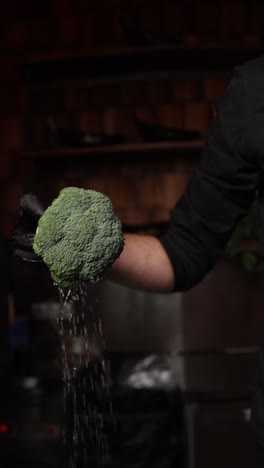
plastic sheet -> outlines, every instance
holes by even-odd
[[[176,374],[171,356],[166,354],[152,354],[137,360],[131,360],[125,361],[121,367],[118,383],[119,386],[134,389],[149,389],[166,390],[170,391],[178,387],[177,382]]]

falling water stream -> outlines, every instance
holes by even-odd
[[[109,451],[108,442],[104,425],[104,408],[106,398],[109,406],[108,413],[113,418],[112,407],[109,392],[109,364],[103,356],[104,343],[101,319],[97,313],[96,306],[98,302],[98,294],[94,304],[89,303],[89,288],[82,284],[78,288],[66,290],[59,288],[60,306],[60,311],[57,321],[61,344],[62,356],[63,398],[65,417],[64,439],[67,459],[67,468],[82,468],[87,466],[92,454],[93,464],[99,468],[103,468],[109,460]]]

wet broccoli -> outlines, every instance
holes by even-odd
[[[42,257],[45,264],[49,267],[51,275],[56,284],[61,287],[74,287],[83,282],[97,282],[120,254],[124,245],[121,221],[115,215],[111,201],[107,196],[99,192],[75,187],[68,187],[60,191],[59,195],[46,210],[40,218],[34,239],[33,248],[36,254]]]

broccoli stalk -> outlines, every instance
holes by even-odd
[[[51,275],[56,284],[61,287],[74,287],[83,282],[97,282],[120,254],[124,245],[124,241],[121,222],[115,215],[111,201],[107,196],[99,192],[75,187],[68,187],[60,191],[59,195],[46,210],[40,218],[34,239],[33,248],[36,254],[42,257],[45,264],[49,267]]]

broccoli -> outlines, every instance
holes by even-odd
[[[61,287],[74,287],[83,282],[97,282],[120,254],[124,245],[124,241],[121,222],[115,215],[111,201],[107,196],[97,191],[74,187],[66,187],[60,191],[59,195],[46,210],[39,220],[33,243],[33,249],[37,255],[41,256],[45,264],[49,267],[51,275],[56,284]]]

